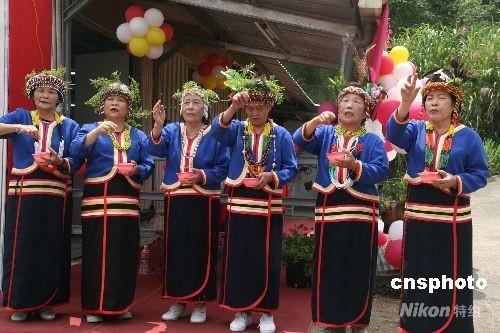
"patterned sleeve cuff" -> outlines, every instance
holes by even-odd
[[[201,181],[201,185],[205,185],[207,181],[207,179],[205,171],[201,169],[199,169],[201,173],[202,177]]]
[[[274,171],[271,172],[271,173],[273,177],[275,187],[274,185],[274,189],[277,189],[279,186],[279,179],[276,172]]]
[[[219,117],[219,125],[223,128],[227,128],[229,127],[231,122],[230,123],[230,120],[228,124],[223,123],[223,118],[224,112],[222,112]]]
[[[150,134],[152,141],[155,145],[159,145],[161,142],[161,134],[156,140],[153,134],[153,131],[151,130]]]
[[[460,195],[462,192],[463,188],[463,184],[460,176],[456,175],[457,181],[457,187],[456,185],[457,190],[456,195]]]
[[[396,122],[397,123],[401,125],[407,124],[409,121],[409,115],[407,115],[407,117],[403,120],[399,119],[398,114],[398,109],[395,110],[397,111],[394,111],[393,115],[394,119]]]
[[[312,141],[314,137],[314,133],[313,131],[313,135],[309,138],[306,137],[305,132],[306,126],[308,123],[307,121],[302,127],[301,133],[302,135],[302,139],[305,141]]]
[[[355,177],[354,181],[358,181],[360,179],[362,172],[362,162],[358,160],[356,160],[356,166],[354,171],[356,175],[356,179]]]

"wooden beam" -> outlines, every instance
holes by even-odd
[[[170,2],[184,4],[227,13],[272,22],[298,27],[309,30],[313,30],[342,36],[347,35],[354,36],[356,32],[356,25],[343,24],[297,15],[281,11],[257,7],[253,5],[224,0],[170,0]]]
[[[187,42],[182,40],[177,42],[159,58],[155,61],[156,65],[158,66],[162,64],[173,56],[181,50],[187,43]]]

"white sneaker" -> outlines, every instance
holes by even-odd
[[[122,319],[129,319],[133,317],[131,312],[129,311],[126,312],[117,316],[116,318],[121,320]]]
[[[191,314],[190,321],[192,323],[204,323],[206,320],[206,306],[204,305],[200,305],[202,306],[199,306],[194,309],[193,310]]]
[[[98,323],[103,321],[103,318],[101,316],[93,315],[86,315],[86,319],[87,323]]]
[[[162,320],[167,320],[165,321],[172,320],[176,320],[180,318],[180,317],[184,317],[188,315],[186,311],[186,307],[185,304],[175,303],[173,304],[172,304],[168,311],[162,315]]]
[[[276,327],[273,320],[273,316],[263,313],[260,318],[260,322],[258,328],[259,326],[260,333],[273,333],[276,331]]]
[[[13,321],[17,321],[17,322],[26,320],[28,316],[28,313],[26,312],[14,312],[13,314],[12,312],[11,319]]]
[[[230,330],[234,332],[244,331],[247,327],[248,326],[252,324],[252,320],[250,315],[246,312],[237,312],[234,319],[233,320],[230,324]]]
[[[55,318],[55,314],[53,310],[49,308],[47,308],[39,311],[39,313],[40,317],[44,320],[52,320]]]

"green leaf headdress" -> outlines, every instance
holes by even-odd
[[[250,101],[261,101],[267,104],[279,104],[283,101],[284,91],[284,87],[280,85],[273,75],[268,77],[264,75],[258,75],[254,70],[255,64],[249,64],[239,71],[231,69],[222,72],[226,77],[225,85],[234,93],[242,92],[245,91],[249,93],[250,97]]]
[[[204,112],[203,117],[208,119],[208,107],[209,105],[220,101],[219,97],[216,92],[212,90],[203,88],[193,81],[187,81],[183,86],[181,91],[177,91],[172,97],[178,100],[182,103],[185,96],[189,94],[198,96],[202,98],[204,105]],[[182,104],[179,112],[181,115],[182,111]]]
[[[88,100],[85,104],[92,107],[95,113],[100,114],[102,113],[105,99],[110,96],[115,95],[121,95],[128,101],[129,114],[127,119],[127,123],[132,126],[140,127],[140,119],[149,116],[150,114],[149,110],[142,108],[141,104],[139,83],[129,76],[130,81],[130,85],[128,86],[124,84],[120,81],[120,72],[116,71],[112,73],[110,78],[100,77],[90,80],[93,87],[97,89],[97,93]]]
[[[46,70],[36,73],[34,70],[30,73],[25,76],[26,81],[25,86],[25,93],[29,98],[33,98],[34,91],[38,88],[43,87],[49,87],[55,89],[58,93],[59,98],[58,102],[60,103],[63,102],[69,88],[69,83],[64,80],[64,76],[66,69],[61,66],[56,69]]]

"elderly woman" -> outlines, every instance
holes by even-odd
[[[0,138],[12,139],[13,164],[7,197],[4,237],[4,249],[2,290],[3,294],[3,306],[14,311],[11,317],[12,321],[22,321],[26,319],[29,312],[38,311],[42,319],[51,320],[55,317],[52,307],[69,301],[71,216],[71,185],[69,173],[79,168],[82,163],[69,157],[69,147],[79,128],[76,122],[57,113],[56,106],[63,101],[68,87],[63,79],[64,68],[28,74],[25,89],[26,95],[34,101],[36,109],[32,111],[17,109],[0,118]]]
[[[71,154],[87,160],[86,176],[81,207],[83,256],[82,261],[82,307],[87,316],[87,322],[93,323],[102,321],[104,315],[116,315],[120,318],[131,318],[129,307],[134,297],[135,291],[139,245],[139,195],[142,182],[148,178],[153,171],[154,163],[148,151],[148,138],[143,132],[127,123],[140,113],[145,113],[136,107],[139,103],[139,89],[133,78],[130,88],[119,82],[119,73],[115,72],[111,80],[101,78],[92,82],[100,91],[86,103],[103,115],[103,121],[84,125],[78,133],[71,145]]]
[[[229,219],[227,224],[222,285],[219,303],[221,307],[237,312],[230,326],[230,331],[243,331],[251,323],[250,310],[262,312],[259,327],[261,333],[273,333],[276,329],[271,311],[278,309],[279,300],[280,262],[283,220],[282,199],[284,185],[294,179],[297,173],[297,164],[291,136],[287,130],[275,124],[268,116],[274,104],[282,99],[282,88],[271,78],[259,77],[251,71],[251,65],[240,72],[228,70],[226,83],[232,90],[243,89],[232,96],[232,103],[228,109],[214,119],[212,129],[220,142],[231,149],[228,177],[225,182],[230,188],[228,209]],[[247,117],[246,121],[232,120],[235,113],[243,107]]]
[[[306,123],[293,134],[294,142],[302,149],[318,156],[318,170],[313,187],[318,193],[315,212],[315,247],[312,286],[312,319],[315,326],[332,329],[336,332],[345,332],[346,327],[350,325],[352,332],[365,332],[370,320],[377,256],[377,227],[379,200],[376,184],[384,180],[388,174],[388,161],[383,142],[376,134],[366,132],[364,125],[366,118],[370,116],[375,103],[367,91],[355,84],[347,87],[340,92],[338,99],[338,125],[330,125],[335,118],[333,113],[326,111]]]
[[[221,183],[227,175],[229,155],[226,148],[221,146],[214,138],[211,126],[207,126],[209,103],[219,99],[215,92],[200,87],[193,81],[184,84],[182,92],[175,93],[174,98],[180,99],[180,114],[181,122],[171,123],[164,127],[165,111],[159,100],[153,110],[154,125],[149,142],[150,153],[156,156],[166,158],[166,170],[161,188],[165,193],[165,262],[162,297],[175,301],[162,317],[163,320],[175,320],[186,315],[186,304],[196,305],[190,316],[190,323],[203,323],[206,319],[206,302],[216,299],[217,289],[216,283],[217,257],[217,216]]]
[[[426,121],[408,121],[409,108],[419,90],[416,86],[416,74],[401,88],[402,102],[399,108],[388,121],[388,139],[394,144],[408,152],[408,166],[405,178],[409,185],[406,203],[402,274],[403,278],[425,279],[445,277],[452,280],[452,284],[431,293],[426,289],[410,289],[402,291],[400,327],[404,332],[473,332],[472,304],[473,300],[473,292],[470,288],[457,289],[454,282],[458,279],[466,279],[472,275],[472,226],[469,194],[486,185],[488,171],[483,144],[476,132],[460,123],[461,104],[464,96],[455,79],[451,80],[451,74],[443,69],[429,75],[429,82],[422,88],[423,107],[430,120]],[[416,309],[420,305],[427,308],[435,307],[440,311],[438,316],[419,315]]]

